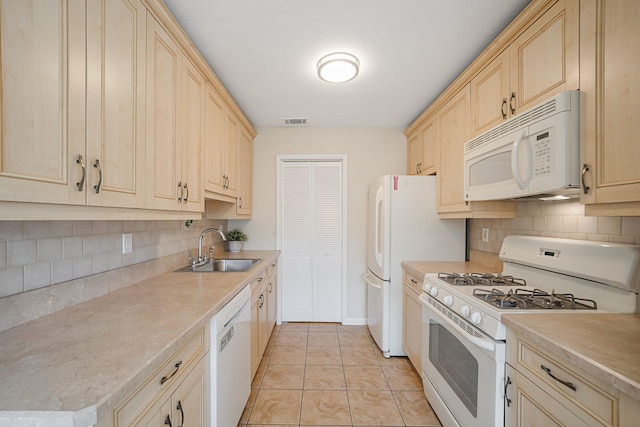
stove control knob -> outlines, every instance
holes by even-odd
[[[443,300],[444,304],[450,307],[453,305],[453,296],[449,295],[446,295]]]
[[[424,283],[423,286],[423,290],[426,292],[430,292],[431,286],[432,285],[428,283]]]
[[[438,291],[437,287],[433,286],[430,290],[430,294],[434,297],[436,297],[438,295]]]
[[[465,305],[461,307],[461,313],[464,317],[468,317],[470,313],[470,307],[466,305]]]
[[[480,313],[478,312],[473,312],[471,315],[471,321],[477,325],[479,325],[482,321],[482,317]]]

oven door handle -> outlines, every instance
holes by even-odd
[[[461,336],[465,339],[473,344],[490,352],[495,353],[495,344],[488,339],[479,338],[462,332]],[[438,310],[431,309],[431,304],[424,293],[418,296],[423,305],[429,308],[431,311],[437,318],[453,328],[453,330],[461,332],[463,331],[458,331],[460,327],[451,320],[437,311]]]

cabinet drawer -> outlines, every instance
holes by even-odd
[[[184,377],[186,373],[190,370],[206,351],[205,344],[205,334],[204,329],[200,329],[144,383],[125,400],[115,411],[114,426],[121,427],[130,426],[138,416],[146,412],[147,408],[168,392],[175,389]]]
[[[423,280],[423,278],[417,276],[407,272],[408,271],[403,271],[403,282],[416,292],[421,292],[422,288]]]
[[[252,295],[253,295],[260,291],[266,283],[268,275],[267,274],[267,269],[264,269],[264,270],[260,272],[258,277],[251,283],[251,289]]]
[[[565,397],[587,413],[595,418],[604,425],[616,425],[616,419],[618,400],[616,396],[606,391],[603,386],[598,385],[592,380],[587,379],[574,371],[535,349],[524,341],[518,340],[518,370],[527,370],[551,387],[550,392],[554,391]]]
[[[267,277],[271,277],[272,275],[276,273],[277,269],[277,261],[273,260],[275,261],[271,262],[267,268]]]

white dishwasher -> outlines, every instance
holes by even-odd
[[[211,319],[211,344],[215,343],[215,351],[211,355],[211,427],[218,427],[237,426],[251,391],[251,321],[250,302],[251,294],[250,285],[247,285]]]

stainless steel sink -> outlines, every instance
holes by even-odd
[[[200,273],[207,272],[244,272],[248,271],[257,263],[262,259],[215,259],[212,263],[208,263],[198,267],[194,267],[188,266],[175,271],[178,272],[196,272]]]

